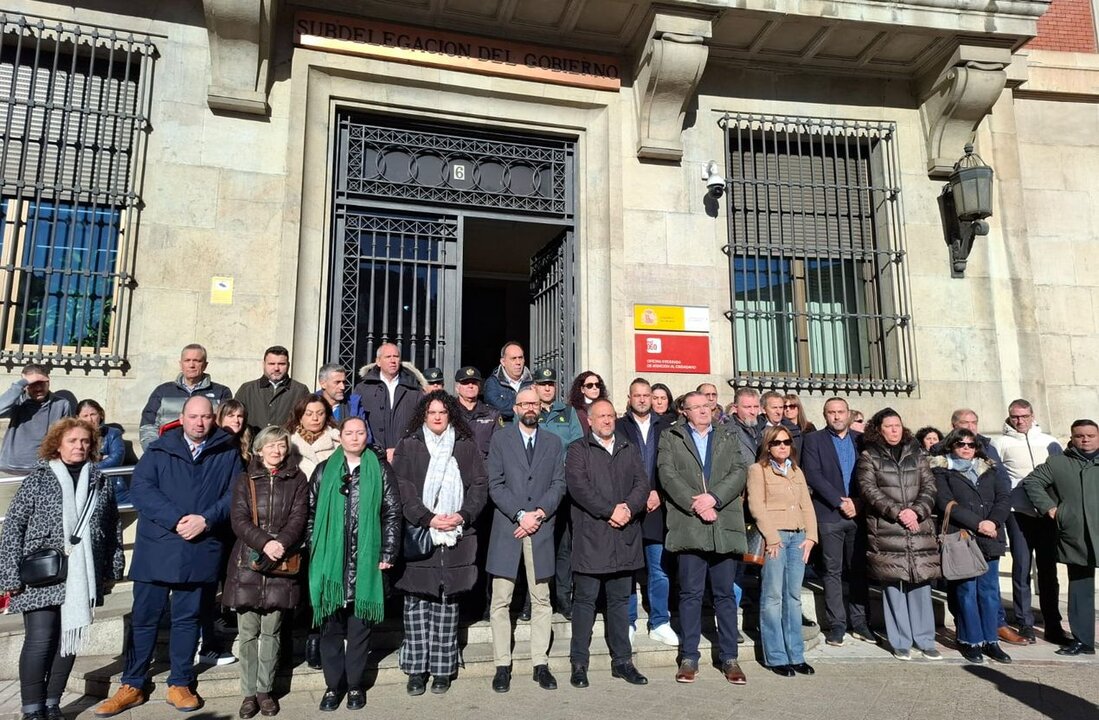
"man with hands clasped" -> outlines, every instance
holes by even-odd
[[[633,665],[629,632],[628,604],[635,571],[644,566],[643,547],[640,518],[645,509],[651,486],[638,449],[620,433],[615,433],[616,414],[612,402],[598,398],[589,407],[590,434],[571,443],[568,448],[565,466],[566,483],[572,500],[572,562],[574,594],[572,611],[571,671],[570,684],[583,689],[589,685],[587,672],[596,601],[602,588],[606,595],[605,634],[611,655],[612,677],[621,678],[634,685],[645,685],[648,681]]]
[[[229,433],[215,425],[213,403],[206,396],[196,395],[187,400],[180,417],[181,427],[170,430],[151,444],[134,470],[130,495],[139,517],[129,578],[133,581],[133,605],[130,641],[127,645],[120,689],[94,711],[100,718],[113,716],[145,702],[143,687],[155,648],[159,621],[166,608],[171,604],[170,669],[166,701],[178,710],[189,711],[201,708],[201,700],[190,690],[195,680],[193,665],[197,646],[202,593],[218,580],[223,544],[215,528],[227,520],[233,480],[240,470],[240,455]]]
[[[492,683],[493,690],[500,693],[510,690],[512,630],[510,609],[517,573],[523,567],[531,597],[531,650],[534,680],[544,689],[556,689],[557,683],[549,669],[548,656],[552,626],[550,582],[555,570],[554,535],[554,515],[565,493],[564,466],[560,463],[561,440],[551,433],[539,431],[540,401],[534,389],[528,386],[517,393],[513,410],[518,421],[495,432],[492,437],[488,458],[489,493],[494,505],[486,571],[492,577],[491,622],[496,670]]]

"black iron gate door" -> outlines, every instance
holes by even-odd
[[[343,207],[337,211],[335,229],[338,240],[333,271],[334,289],[330,354],[348,369],[374,360],[379,345],[389,341],[400,347],[402,359],[413,362],[418,368],[441,367],[447,376],[454,376],[460,344],[459,328],[452,308],[460,307],[461,222],[457,216],[418,214],[387,214]]]
[[[561,383],[566,387],[575,372],[575,360],[576,347],[574,247],[573,232],[569,230],[563,232],[541,250],[531,259],[530,278],[530,299],[531,304],[530,327],[531,346],[528,361],[532,369],[551,367],[556,370]]]

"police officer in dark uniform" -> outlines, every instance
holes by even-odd
[[[473,432],[476,445],[486,459],[487,458],[492,436],[496,429],[504,425],[499,411],[480,400],[479,396],[481,391],[482,375],[476,367],[466,366],[459,369],[455,376],[455,388],[454,393],[458,399],[462,417]]]
[[[423,373],[425,380],[425,394],[430,393],[436,390],[444,390],[444,375],[442,370],[436,367],[426,368]]]

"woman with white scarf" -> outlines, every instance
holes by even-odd
[[[487,475],[481,454],[454,398],[440,389],[423,397],[405,435],[396,448],[392,465],[398,479],[406,525],[427,530],[432,550],[425,558],[404,561],[399,567],[396,586],[405,592],[404,611],[404,639],[399,654],[399,666],[409,676],[407,691],[412,696],[424,694],[428,675],[433,676],[432,693],[445,694],[458,667],[458,607],[455,596],[472,588],[477,580],[477,537],[473,522],[485,506],[487,495]]]
[[[0,540],[0,588],[12,594],[8,612],[23,612],[25,632],[19,667],[23,720],[61,720],[60,700],[77,654],[81,650],[92,622],[95,606],[100,603],[109,584],[122,578],[123,560],[121,531],[113,487],[93,464],[99,459],[97,429],[77,418],[63,418],[50,428],[39,450],[40,462],[22,482],[7,511]],[[19,570],[22,558],[42,549],[58,549],[66,558],[64,578],[52,583],[25,587]]]
[[[974,536],[988,564],[988,570],[982,575],[966,580],[948,581],[949,604],[955,620],[959,651],[967,661],[977,664],[982,663],[985,657],[1000,663],[1011,663],[1011,657],[1000,648],[998,632],[1001,602],[999,585],[998,560],[1006,551],[1005,525],[1011,510],[1010,482],[985,455],[977,436],[966,428],[956,428],[941,442],[946,454],[929,458],[937,486],[936,505],[940,521],[946,514],[947,506],[952,504],[949,521],[950,531],[967,530]]]

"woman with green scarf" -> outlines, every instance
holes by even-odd
[[[310,520],[308,534],[310,541],[309,587],[315,625],[321,626],[321,662],[327,688],[318,707],[322,711],[335,711],[346,692],[348,709],[361,709],[366,703],[364,684],[371,628],[383,618],[385,593],[382,572],[391,568],[399,553],[402,528],[400,495],[383,452],[367,445],[367,428],[362,418],[348,417],[339,424],[340,447],[314,470],[310,484]]]

